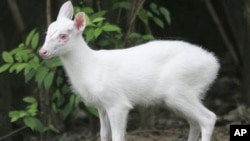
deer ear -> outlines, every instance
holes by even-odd
[[[74,24],[77,30],[79,31],[83,31],[86,25],[86,21],[85,14],[86,13],[80,12],[78,13],[77,13],[74,20]]]
[[[57,17],[57,20],[61,18],[62,17],[70,19],[72,19],[73,15],[73,7],[71,1],[68,1],[64,3],[61,7],[59,11],[59,13]]]

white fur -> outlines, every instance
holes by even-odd
[[[101,141],[125,141],[125,135],[127,115],[129,110],[133,108],[135,104],[147,105],[151,105],[159,103],[165,103],[169,108],[174,110],[181,114],[190,123],[190,129],[188,141],[197,141],[201,130],[202,141],[210,141],[216,119],[216,115],[202,105],[201,100],[209,87],[216,77],[219,69],[219,65],[215,56],[201,48],[191,44],[181,41],[154,41],[127,49],[94,51],[88,47],[81,34],[86,24],[84,13],[78,13],[73,22],[70,16],[73,10],[71,2],[66,2],[61,8],[57,20],[49,26],[45,42],[39,53],[43,57],[47,58],[59,56],[62,61],[68,75],[73,86],[76,90],[83,98],[85,102],[94,105],[99,111],[101,126]]]

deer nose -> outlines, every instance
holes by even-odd
[[[40,49],[39,54],[42,58],[43,57],[47,56],[48,52],[48,51],[44,49]]]

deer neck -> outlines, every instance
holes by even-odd
[[[88,70],[91,70],[96,63],[95,63],[97,60],[95,55],[95,51],[90,48],[89,47],[82,37],[80,38],[78,38],[70,48],[70,51],[68,52],[64,55],[60,56],[60,58],[66,71],[70,78],[71,79],[78,79],[76,78],[85,75],[83,74],[87,75],[86,73],[90,71]]]

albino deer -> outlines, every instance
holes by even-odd
[[[216,78],[219,67],[218,61],[214,55],[199,47],[182,41],[154,41],[126,49],[110,50],[101,50],[97,51],[90,49],[82,37],[82,33],[86,25],[86,18],[83,12],[77,13],[73,21],[71,20],[73,16],[73,7],[70,0],[62,5],[56,21],[49,26],[45,42],[39,52],[40,56],[44,58],[49,58],[57,56],[60,58],[74,88],[88,104],[94,105],[98,110],[100,118],[101,129],[100,131],[101,141],[125,141],[125,134],[128,111],[138,104],[145,105],[154,105],[160,103],[165,103],[167,107],[179,113],[187,120],[190,126],[188,141],[197,141],[201,132],[201,141],[210,141],[216,120],[216,115],[203,106],[201,101],[209,87]]]

